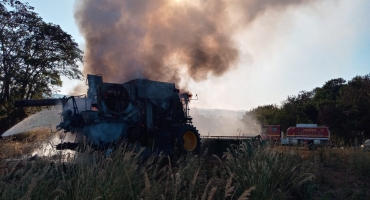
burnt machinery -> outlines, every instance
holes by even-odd
[[[192,119],[189,115],[188,110],[188,104],[192,95],[185,93],[181,93],[175,87],[174,83],[161,82],[142,79],[136,79],[120,84],[103,82],[103,77],[100,75],[88,75],[87,76],[88,89],[86,96],[77,98],[73,96],[57,99],[31,100],[15,101],[15,107],[62,105],[61,122],[56,128],[76,135],[76,143],[62,143],[56,146],[59,150],[67,148],[72,149],[85,140],[95,147],[100,147],[104,148],[124,138],[131,143],[137,143],[155,150],[167,153],[172,152],[175,147],[181,152],[193,152],[197,153],[200,149],[201,144],[199,132],[192,124]]]

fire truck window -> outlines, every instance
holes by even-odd
[[[277,132],[277,128],[276,127],[272,127],[272,131],[275,132]]]

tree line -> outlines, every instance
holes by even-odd
[[[295,126],[299,123],[310,123],[328,126],[333,137],[342,138],[346,141],[352,140],[356,137],[360,139],[366,138],[370,138],[370,74],[362,76],[357,76],[348,81],[341,78],[332,79],[328,81],[321,87],[317,87],[310,91],[302,91],[295,95],[289,96],[279,106],[275,104],[258,106],[245,113],[243,117],[244,120],[253,116],[262,124],[271,125],[280,125],[285,132],[288,127]]]
[[[46,23],[38,14],[34,12],[34,8],[27,3],[23,3],[13,0],[2,0],[0,3],[0,125],[0,134],[27,116],[27,110],[23,109],[15,109],[12,103],[16,100],[22,100],[37,99],[51,97],[51,94],[57,92],[59,87],[62,86],[61,75],[71,79],[82,79],[83,75],[78,68],[78,62],[83,62],[83,52],[78,48],[78,44],[73,40],[72,36],[62,30],[60,26],[50,23]]]

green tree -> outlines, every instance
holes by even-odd
[[[0,102],[1,106],[0,111],[0,121],[3,126],[2,131],[22,118],[26,116],[22,110],[17,110],[13,108],[13,101],[50,97],[52,93],[57,91],[58,87],[62,86],[61,75],[71,79],[82,79],[82,74],[78,67],[77,63],[83,61],[83,52],[78,48],[78,44],[73,40],[71,36],[62,30],[60,26],[50,23],[44,22],[40,16],[32,10],[35,9],[27,4],[12,0],[4,0],[0,2]]]
[[[317,123],[317,119],[318,111],[315,105],[314,104],[313,98],[315,94],[315,90],[311,91],[302,91],[296,96],[288,96],[286,100],[283,103],[281,107],[280,122],[281,125],[283,130],[287,130],[286,129],[291,126],[295,126],[298,123]]]
[[[340,92],[342,87],[346,85],[346,81],[342,78],[338,78],[336,79],[332,79],[328,81],[320,88],[316,88],[315,91],[315,95],[314,100],[319,103],[322,104],[338,100],[340,97]]]
[[[332,79],[326,82],[321,88],[319,87],[315,89],[316,93],[313,100],[319,112],[318,115],[318,123],[321,125],[325,125],[329,127],[332,133],[335,133],[337,136],[342,137],[345,135],[345,127],[343,126],[346,122],[347,119],[343,112],[342,106],[340,102],[341,98],[341,94],[342,88],[346,86],[346,81],[342,78],[335,78],[337,79]]]
[[[370,83],[370,74],[363,76],[357,76],[350,80],[346,86],[342,88],[341,93],[341,98],[340,100],[342,112],[344,113],[346,120],[343,124],[343,128],[346,132],[346,136],[352,138],[364,134],[365,137],[370,137]]]
[[[276,105],[271,104],[269,105],[265,105],[254,108],[244,114],[242,120],[247,121],[248,117],[252,116],[256,118],[257,119],[259,123],[268,125],[279,124],[279,114],[280,110],[278,106]]]
[[[363,76],[357,76],[347,82],[342,78],[332,79],[326,82],[322,87],[318,87],[310,91],[302,91],[297,95],[288,96],[281,106],[269,105],[259,106],[246,113],[245,116],[254,115],[261,124],[280,124],[284,132],[289,126],[294,126],[298,123],[312,123],[329,126],[332,134],[344,139],[348,141],[356,137],[359,139],[366,138],[370,138],[370,74]]]

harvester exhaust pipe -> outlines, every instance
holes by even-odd
[[[98,89],[97,91],[98,86],[102,84],[102,76],[100,75],[92,75],[88,74],[87,76],[88,86],[89,86],[87,94],[87,98],[91,99],[92,98],[96,97],[97,93]]]

